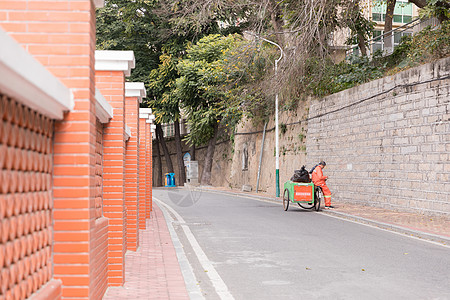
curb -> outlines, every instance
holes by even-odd
[[[352,215],[346,213],[328,210],[320,210],[321,213],[332,215],[359,223],[365,224],[373,226],[398,233],[434,242],[445,245],[450,245],[450,237],[429,233],[400,226],[373,220],[365,218]],[[276,203],[281,203],[281,198],[270,197],[248,194],[237,192],[216,190],[212,188],[206,187],[199,187],[199,189],[207,191],[237,196],[249,198],[253,198]]]
[[[356,216],[341,212],[326,210],[328,211],[321,211],[327,214],[337,216],[341,218],[347,219],[355,222],[369,225],[381,228],[387,230],[414,237],[439,243],[445,245],[450,245],[450,238],[445,236],[434,234],[408,228],[379,221],[372,220],[365,218]]]

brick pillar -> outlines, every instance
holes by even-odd
[[[95,14],[95,5],[91,0],[67,1],[37,1],[4,1],[0,3],[1,17],[0,25],[8,32],[31,54],[66,85],[73,92],[75,107],[71,112],[66,114],[64,120],[55,124],[53,168],[54,236],[53,249],[54,277],[63,281],[62,298],[76,297],[80,299],[93,299],[92,277],[93,271],[89,266],[94,254],[91,245],[95,236],[95,201],[94,197],[95,181],[95,144],[96,128],[94,86]]]
[[[152,157],[151,153],[152,141],[151,124],[147,123],[147,120],[146,122],[146,158],[146,212],[146,219],[150,218],[152,207]]]
[[[109,240],[108,235],[109,229],[108,218],[104,217],[103,210],[103,160],[104,124],[108,124],[113,115],[113,110],[112,108],[97,88],[95,93],[96,105],[97,126],[96,147],[96,159],[95,174],[96,178],[95,201],[95,213],[96,217],[95,226],[96,230],[95,235],[95,242],[91,244],[91,249],[95,254],[91,260],[90,267],[93,271],[93,299],[101,299],[108,285],[108,242]]]
[[[125,107],[126,105],[125,122],[130,129],[131,135],[126,145],[125,166],[125,199],[127,215],[127,249],[136,251],[139,246],[139,209],[140,205],[139,200],[139,162],[140,158],[139,151],[139,105],[145,92],[145,88],[143,83],[132,82],[125,84]]]
[[[125,191],[124,187],[125,183],[125,107],[125,76],[130,76],[130,71],[134,66],[134,55],[132,51],[96,51],[96,62],[95,66],[96,70],[95,76],[96,86],[113,110],[113,117],[108,123],[104,125],[103,146],[103,215],[109,219],[109,228],[108,235],[109,239],[108,250],[108,286],[119,286],[123,284],[125,280],[126,227]]]
[[[145,118],[144,122],[145,129],[145,153],[146,159],[145,157],[146,162],[145,167],[145,198],[146,214],[146,218],[150,218],[150,213],[152,209],[152,159],[151,155],[152,139],[152,129],[151,125],[155,117],[152,114],[152,108],[140,108],[140,117]]]
[[[140,134],[141,138],[140,139],[141,143],[140,147],[141,159],[140,166],[141,170],[140,175],[140,182],[143,183],[140,190],[140,198],[142,194],[141,207],[145,207],[145,214],[142,215],[140,219],[144,226],[146,222],[145,220],[150,217],[150,210],[149,199],[150,197],[148,189],[149,189],[149,159],[148,154],[149,156],[150,133],[150,129],[149,124],[147,124],[148,119],[151,113],[151,109],[147,108],[140,108]]]
[[[152,150],[153,142],[153,137],[155,133],[156,127],[153,123],[155,116],[150,114],[148,122],[149,135],[148,142],[149,140],[148,151],[148,169],[149,167],[148,174],[149,177],[148,182],[148,188],[147,192],[148,198],[149,211],[153,210],[152,190],[153,184],[153,148]]]
[[[140,157],[139,164],[139,224],[140,229],[146,229],[147,204],[147,197],[146,193],[147,187],[147,178],[146,174],[147,170],[147,145],[146,134],[147,130],[146,121],[149,115],[139,113],[139,156]]]

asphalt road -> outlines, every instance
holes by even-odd
[[[166,212],[183,249],[195,276],[195,281],[206,299],[361,299],[450,299],[450,247],[436,244],[330,216],[323,213],[304,210],[292,204],[287,212],[283,211],[281,204],[205,191],[191,191],[184,189],[153,189],[153,197],[171,207],[173,212],[163,204],[158,205]]]

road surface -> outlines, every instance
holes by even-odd
[[[359,299],[450,299],[450,247],[417,239],[331,216],[324,213],[304,210],[292,204],[287,212],[283,211],[281,204],[209,191],[194,191],[178,189],[153,189],[153,195],[156,203],[165,213],[175,239],[181,246],[177,248],[192,297],[196,298],[195,289],[207,299]]]

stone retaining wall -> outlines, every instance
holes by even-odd
[[[336,200],[365,203],[370,205],[435,214],[450,215],[450,57],[437,62],[425,65],[368,83],[312,102],[310,107],[306,148],[307,152],[307,164],[311,165],[323,159],[327,162],[326,175],[329,175],[329,185]]]

